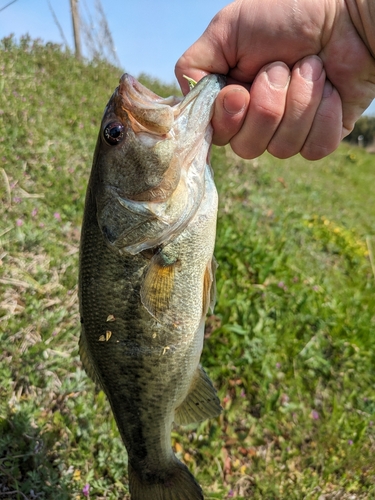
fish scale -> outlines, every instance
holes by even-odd
[[[225,83],[223,78],[217,75],[206,76],[182,101],[175,98],[161,99],[128,75],[124,75],[106,108],[101,125],[86,197],[80,255],[79,293],[82,329],[80,339],[80,355],[87,373],[106,393],[129,457],[129,484],[132,500],[197,500],[203,498],[202,490],[186,466],[175,457],[171,445],[171,431],[173,423],[186,424],[219,415],[221,406],[211,382],[199,363],[203,344],[205,315],[209,306],[213,304],[215,263],[213,257],[216,223],[217,195],[208,161],[212,132],[210,121],[214,99]]]

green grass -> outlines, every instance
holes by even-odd
[[[267,155],[252,161],[241,161],[226,148],[213,150],[213,162],[220,199],[216,256],[219,263],[217,274],[218,290],[215,314],[207,319],[206,339],[202,361],[218,389],[225,411],[219,419],[174,431],[172,438],[177,455],[187,463],[204,488],[207,499],[286,499],[375,498],[375,350],[375,282],[365,237],[375,235],[374,157],[359,149],[343,144],[333,156],[312,164],[298,157],[280,162]],[[121,72],[101,61],[82,64],[56,46],[24,39],[17,46],[11,38],[1,41],[0,78],[0,343],[0,499],[84,499],[83,486],[90,483],[90,499],[127,499],[127,458],[106,400],[83,372],[78,355],[79,319],[77,301],[78,250],[84,195],[102,112]],[[164,95],[177,91],[143,76],[142,81]]]

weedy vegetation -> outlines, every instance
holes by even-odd
[[[280,162],[266,154],[253,161],[242,161],[226,148],[214,149],[212,161],[220,197],[216,254],[219,265],[217,273],[217,303],[214,314],[207,318],[206,338],[202,361],[218,390],[225,412],[217,419],[173,431],[172,444],[178,456],[187,464],[203,486],[207,499],[375,499],[375,278],[369,255],[375,255],[374,155],[344,143],[336,153],[313,164],[297,157]],[[23,38],[18,44],[12,37],[1,40],[0,54],[0,382],[0,499],[128,499],[127,458],[104,394],[97,391],[83,371],[78,355],[79,321],[77,299],[78,248],[85,190],[103,109],[122,72],[102,61],[80,63],[58,46]],[[142,82],[164,96],[178,91],[142,75]]]

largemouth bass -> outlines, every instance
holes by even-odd
[[[128,454],[129,486],[132,500],[203,500],[202,490],[186,466],[177,459],[172,450],[170,434],[173,424],[187,424],[220,415],[221,406],[212,383],[199,364],[203,343],[205,317],[214,297],[215,265],[213,255],[216,227],[217,195],[208,158],[212,135],[210,122],[214,100],[225,83],[223,76],[207,75],[183,100],[173,97],[164,99],[151,92],[130,76],[125,74],[106,107],[102,121],[86,196],[81,245],[79,287],[81,319],[80,355],[87,373],[106,393]]]

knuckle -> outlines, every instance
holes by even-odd
[[[255,108],[254,113],[260,118],[258,118],[262,123],[273,124],[278,124],[281,120],[283,116],[285,107],[278,105],[274,103],[269,103],[269,105],[258,103]]]
[[[255,146],[247,141],[245,142],[238,142],[233,139],[230,143],[232,150],[240,157],[247,160],[253,159],[259,156],[264,153],[265,149],[259,145],[254,147]]]
[[[328,143],[313,141],[308,140],[301,150],[301,156],[308,160],[313,161],[319,160],[327,156],[335,150],[338,145],[334,142],[326,142]]]
[[[286,159],[291,157],[299,153],[299,148],[296,148],[295,144],[291,144],[281,143],[271,141],[269,145],[268,146],[267,151],[275,157],[281,159]]]

